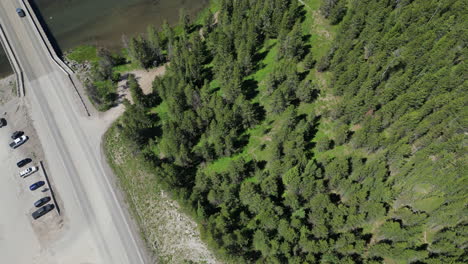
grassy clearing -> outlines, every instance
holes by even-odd
[[[99,61],[99,57],[97,55],[97,49],[95,46],[89,45],[82,45],[73,49],[67,54],[67,58],[71,60],[75,61],[81,64],[86,62],[95,63]]]
[[[254,80],[258,82],[258,93],[256,97],[251,101],[254,103],[264,103],[263,96],[266,88],[264,82],[267,77],[274,69],[278,50],[277,47],[277,39],[271,39],[266,41],[264,45],[259,51],[260,56],[265,56],[258,64],[259,70],[250,76],[245,79],[250,79]]]
[[[132,63],[128,63],[120,65],[113,67],[113,71],[117,73],[123,74],[124,73],[139,69],[141,69],[141,66],[136,63],[130,62]]]
[[[445,200],[446,199],[442,196],[440,197],[436,196],[433,196],[435,197],[430,197],[425,199],[414,202],[413,207],[417,210],[424,211],[430,213],[434,210],[438,208]]]

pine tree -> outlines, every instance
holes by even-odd
[[[128,88],[129,88],[132,99],[132,101],[136,104],[140,105],[145,106],[145,96],[142,89],[138,83],[134,74],[130,74],[128,75],[127,84]]]

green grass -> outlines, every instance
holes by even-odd
[[[265,42],[264,46],[260,49],[258,53],[261,54],[267,52],[265,58],[258,63],[259,70],[250,76],[245,79],[252,79],[257,81],[259,86],[259,93],[252,101],[253,103],[261,101],[262,93],[265,89],[265,86],[263,82],[267,77],[274,69],[278,50],[277,47],[277,39],[270,39]]]
[[[243,156],[239,154],[233,156],[220,158],[213,162],[209,164],[208,165],[205,169],[205,171],[209,173],[212,173],[217,172],[215,173],[225,172],[232,161],[239,159],[239,158]]]
[[[87,62],[94,63],[99,61],[99,57],[97,55],[97,49],[95,46],[89,45],[81,45],[71,50],[71,52],[67,54],[67,58],[76,62],[81,63]]]
[[[445,200],[445,198],[443,197],[433,196],[435,197],[430,197],[425,199],[414,202],[413,207],[414,209],[424,211],[428,213],[430,213],[434,210],[438,208]]]
[[[255,127],[244,132],[244,135],[248,135],[249,141],[243,151],[232,156],[228,157],[224,157],[216,160],[206,165],[205,171],[210,173],[215,172],[220,173],[226,171],[230,162],[242,158],[246,161],[255,160],[266,160],[268,154],[266,150],[262,150],[261,146],[265,143],[267,143],[263,137],[268,127],[265,121]]]
[[[128,63],[120,65],[113,67],[113,71],[118,73],[122,74],[126,72],[129,72],[134,70],[141,69],[141,66],[139,64],[135,63],[131,62],[133,63]]]
[[[303,25],[304,34],[311,34],[309,42],[312,46],[311,51],[315,58],[319,58],[326,54],[332,45],[332,41],[338,30],[340,26],[336,25],[331,25],[320,16],[314,16],[313,13],[318,12],[321,4],[321,0],[305,0],[306,6],[304,10],[309,13],[308,14],[302,25]]]

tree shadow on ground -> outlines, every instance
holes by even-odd
[[[242,90],[247,100],[250,100],[254,98],[258,95],[259,91],[258,90],[258,81],[257,81],[253,79],[246,79],[248,80],[244,80],[242,84]]]

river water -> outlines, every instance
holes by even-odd
[[[36,0],[33,1],[40,11],[45,22],[61,50],[66,51],[80,44],[92,44],[107,47],[113,50],[119,49],[122,45],[122,35],[129,37],[146,31],[147,26],[151,24],[157,27],[161,25],[165,19],[171,24],[178,22],[179,8],[185,8],[189,14],[194,15],[208,5],[209,0]],[[12,72],[7,59],[4,54],[2,49],[0,49],[0,76],[4,76]]]

